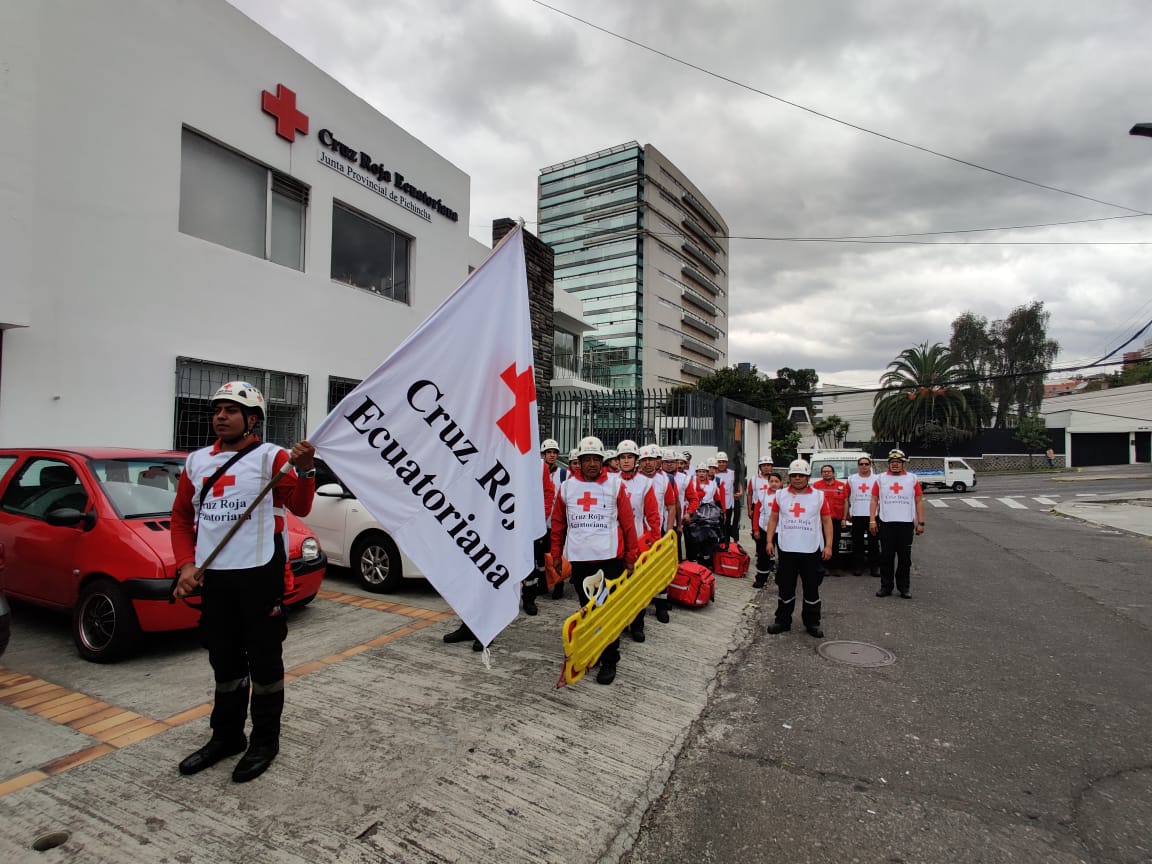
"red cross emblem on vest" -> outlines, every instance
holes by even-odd
[[[899,494],[903,488],[898,481],[890,487],[892,492]]]
[[[866,492],[868,488],[868,484],[866,483],[861,483],[858,488],[861,493],[865,493]]]
[[[225,475],[220,477],[212,487],[212,497],[219,498],[223,496],[226,488],[235,485],[237,479],[232,475]],[[211,477],[205,477],[201,479],[205,484]]]
[[[591,497],[590,492],[585,491],[582,497],[575,502],[581,506],[585,513],[590,511],[592,505],[598,503],[598,499]]]
[[[806,512],[806,508],[802,507],[797,500],[790,509],[791,514],[796,518],[799,518],[800,514]]]

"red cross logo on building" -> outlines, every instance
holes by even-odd
[[[500,373],[500,378],[515,396],[515,402],[512,408],[497,420],[497,426],[514,446],[524,455],[532,449],[531,434],[531,416],[532,404],[536,399],[533,368],[529,366],[522,372],[517,375],[515,362]]]
[[[219,498],[223,496],[226,488],[235,485],[237,479],[232,475],[225,475],[220,477],[212,487],[212,494],[214,498]],[[210,477],[203,477],[201,482],[206,484]]]
[[[592,498],[589,492],[585,491],[583,496],[575,502],[581,506],[586,513],[590,511],[592,505],[598,503],[598,499]]]
[[[294,91],[281,84],[277,84],[275,97],[268,91],[262,91],[262,110],[276,118],[276,134],[290,142],[294,142],[296,132],[307,135],[309,126],[309,117],[296,108],[296,95]]]
[[[891,491],[897,494],[901,492],[904,487],[899,484],[901,483],[897,482],[892,484]]]
[[[799,518],[800,514],[806,512],[806,508],[802,507],[797,500],[790,509],[790,511],[794,518]]]

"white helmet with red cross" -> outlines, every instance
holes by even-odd
[[[263,420],[265,415],[265,405],[264,398],[258,388],[248,382],[240,381],[231,381],[225,383],[216,391],[211,400],[212,405],[220,401],[228,401],[238,404],[244,408],[258,412],[259,419]]]

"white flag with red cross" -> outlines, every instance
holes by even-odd
[[[522,230],[516,227],[491,254],[367,379],[349,393],[309,438],[321,456],[416,565],[485,646],[519,613],[520,584],[534,569],[533,541],[545,532],[531,325]]]

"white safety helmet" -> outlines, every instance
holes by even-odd
[[[639,457],[640,453],[640,449],[634,440],[625,439],[619,442],[616,452],[618,456],[629,454]]]
[[[573,448],[569,451],[568,458],[569,463],[578,459],[579,453],[579,448]]]
[[[231,401],[247,409],[259,412],[259,418],[263,421],[265,414],[265,405],[264,398],[258,388],[248,382],[240,381],[231,381],[225,383],[216,391],[211,400],[212,405],[219,401]]]
[[[729,461],[727,453],[723,451],[718,451],[715,457],[717,462],[722,461]]]
[[[718,459],[714,457],[711,457],[706,460],[706,468],[718,468]]]
[[[602,441],[598,437],[592,436],[588,436],[580,440],[576,450],[576,457],[578,458],[587,455],[599,456],[603,459],[605,456],[605,452]]]
[[[609,448],[604,449],[604,457],[605,461],[607,461],[618,457],[618,454],[616,450]]]
[[[760,457],[758,461],[758,466],[766,465],[774,465],[771,455],[766,455]]]
[[[655,445],[647,444],[640,448],[639,455],[639,459],[660,459],[660,451]]]
[[[802,459],[797,459],[790,463],[788,470],[789,476],[796,474],[807,476],[811,476],[811,467],[809,463]]]
[[[888,453],[887,460],[891,461],[897,460],[906,462],[907,458],[903,450],[897,449],[893,449]]]
[[[665,448],[662,452],[662,460],[667,462],[668,461],[676,461],[678,458],[677,453],[673,449],[669,448]]]
[[[540,449],[541,454],[543,454],[549,450],[555,450],[558,454],[560,450],[560,445],[556,440],[549,438],[541,442]]]
[[[691,453],[688,451],[683,451],[678,458],[688,463],[692,462],[691,461]]]

